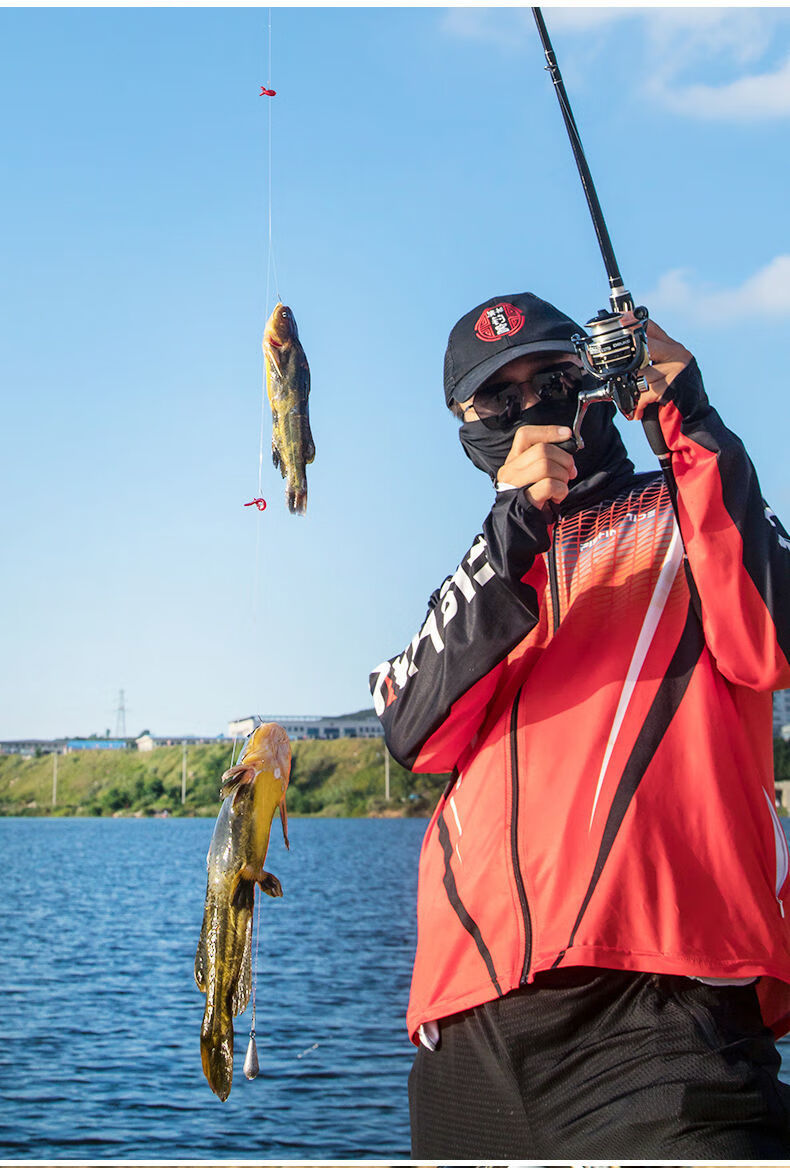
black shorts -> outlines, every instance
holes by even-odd
[[[441,1021],[439,1049],[419,1048],[409,1081],[413,1160],[593,1159],[788,1159],[790,1155],[790,1088],[777,1079],[780,1060],[772,1035],[762,1024],[755,986],[711,986],[681,977],[586,969],[556,970],[499,999]]]

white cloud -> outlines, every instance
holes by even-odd
[[[504,48],[522,51],[526,40],[538,37],[531,9],[520,6],[511,8],[465,7],[446,8],[442,13],[441,26],[445,33],[461,38],[485,41]],[[613,7],[609,8],[584,7],[544,9],[551,33],[556,29],[573,32],[584,32],[608,26],[625,18],[639,16],[639,9]]]
[[[664,274],[652,291],[647,292],[643,298],[653,315],[659,316],[666,312],[707,323],[731,324],[734,318],[742,319],[748,317],[771,318],[790,318],[790,254],[783,254],[776,257],[737,287],[728,289],[717,289],[695,280],[693,273],[686,269],[675,269]]]
[[[503,49],[511,49],[520,45],[525,26],[522,13],[508,13],[502,18],[494,19],[490,9],[480,8],[456,8],[448,8],[442,13],[441,26],[442,30],[449,35],[463,39],[486,42],[496,45]]]
[[[558,30],[563,40],[559,66],[578,82],[576,75],[588,74],[594,61],[596,76],[611,49],[612,29],[627,20],[634,24],[632,51],[625,74],[655,102],[681,116],[742,122],[790,117],[790,55],[777,62],[777,43],[790,41],[788,11],[785,7],[632,8],[634,7],[582,7],[544,9],[550,36]],[[443,15],[443,30],[450,35],[488,42],[506,50],[523,52],[526,41],[537,36],[530,9],[447,8]],[[577,54],[584,50],[583,69]]]
[[[446,8],[442,13],[441,28],[446,34],[460,38],[481,41],[496,45],[503,49],[523,52],[525,44],[534,42],[540,54],[540,49],[535,22],[531,9],[520,6],[511,8],[463,7]],[[573,33],[588,33],[606,28],[617,21],[640,16],[640,9],[612,7],[608,8],[585,7],[544,9],[550,29],[550,37],[556,29]]]
[[[646,38],[652,57],[652,67],[666,73],[674,73],[708,64],[716,58],[728,60],[742,67],[760,58],[770,47],[776,22],[770,10],[755,8],[665,8],[641,10]]]
[[[676,112],[701,118],[734,121],[747,121],[783,118],[790,115],[790,55],[782,66],[771,72],[742,77],[729,83],[718,86],[699,84],[675,86],[671,84],[659,87],[654,91],[665,105]]]
[[[547,8],[543,9],[550,36],[553,29],[558,29],[562,31],[583,32],[608,26],[620,21],[639,17],[641,12],[640,8],[620,6],[606,7],[581,7]]]

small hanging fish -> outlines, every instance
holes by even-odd
[[[286,500],[291,514],[305,514],[307,502],[306,465],[313,461],[315,454],[308,413],[308,399],[310,391],[310,372],[306,356],[299,339],[297,326],[291,309],[278,302],[265,327],[263,342],[267,391],[273,418],[272,443],[273,462],[286,480]]]

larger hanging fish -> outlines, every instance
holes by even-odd
[[[307,359],[299,339],[297,326],[290,308],[278,302],[265,327],[263,342],[267,391],[273,417],[272,454],[274,464],[286,480],[286,499],[291,513],[304,514],[307,502],[306,465],[313,461],[315,454],[308,413],[308,399],[310,391],[310,373]]]
[[[290,774],[291,752],[287,732],[275,722],[258,725],[247,740],[238,764],[223,774],[222,799],[207,858],[208,878],[202,927],[195,960],[195,981],[207,998],[201,1032],[201,1053],[203,1069],[211,1088],[224,1102],[230,1094],[233,1070],[233,1017],[246,1009],[252,985],[251,951],[252,913],[256,884],[271,897],[283,895],[279,879],[264,870],[272,820],[279,806],[285,842],[288,847],[285,796]]]

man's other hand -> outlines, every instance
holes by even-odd
[[[647,342],[651,363],[640,372],[647,382],[648,388],[641,393],[635,409],[634,420],[641,420],[645,409],[650,404],[662,402],[671,383],[686,366],[692,358],[692,354],[682,345],[673,339],[653,321],[649,319],[646,328]],[[623,324],[627,326],[637,326],[638,322],[632,313],[623,313]]]
[[[559,505],[568,494],[570,480],[576,477],[577,472],[572,455],[561,449],[555,444],[570,439],[572,435],[570,428],[552,425],[544,426],[523,425],[517,430],[508,456],[498,473],[497,483],[525,489],[526,497],[533,506],[541,510],[549,501]]]

